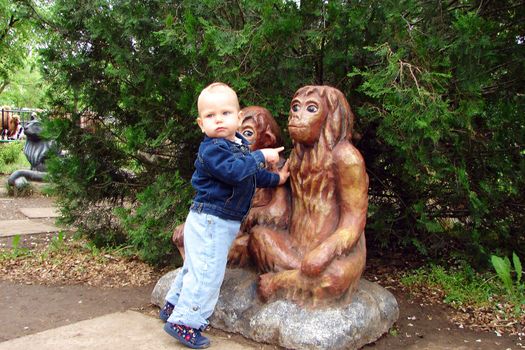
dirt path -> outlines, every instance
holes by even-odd
[[[0,275],[0,342],[114,312],[133,309],[156,317],[158,309],[150,304],[150,295],[154,284],[138,287],[105,288],[83,285],[41,285],[7,281]],[[398,300],[400,308],[400,316],[393,330],[374,343],[364,347],[368,350],[435,349],[478,349],[483,350],[504,349],[525,349],[525,339],[521,340],[516,336],[498,335],[494,333],[474,331],[454,325],[449,319],[450,308],[443,305],[426,305],[395,289],[391,290]],[[53,199],[45,197],[0,200],[0,220],[21,218],[17,208],[24,207],[44,207],[52,205]],[[237,335],[231,337],[242,344],[255,344]],[[261,344],[261,349],[276,349],[276,347]],[[211,330],[212,333],[222,333],[217,330]]]
[[[0,281],[0,310],[2,310],[0,318],[0,342],[77,322],[115,312],[124,311],[129,309],[144,310],[149,307],[149,297],[154,286],[114,288],[101,288],[78,285],[70,286],[50,286],[21,284],[7,281]]]
[[[53,286],[29,285],[5,281],[0,281],[0,325],[0,342],[111,313],[131,309],[156,317],[158,309],[149,303],[153,285],[141,287],[101,288],[80,285],[66,286]],[[492,333],[471,331],[467,329],[460,329],[447,320],[447,306],[420,306],[415,300],[405,300],[404,295],[396,295],[400,308],[400,316],[394,331],[375,342],[363,348],[369,350],[434,349],[477,349],[482,350],[505,349],[522,349],[518,337],[498,336]],[[255,344],[237,335],[231,337],[240,343]],[[275,349],[278,347],[261,346],[265,349]],[[223,333],[217,330],[211,330],[212,333]]]

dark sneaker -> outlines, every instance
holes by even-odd
[[[164,330],[169,334],[174,337],[180,342],[184,345],[190,348],[196,349],[200,349],[209,347],[210,343],[209,339],[202,335],[200,330],[189,327],[188,326],[171,323],[167,322],[164,326]]]
[[[168,302],[166,302],[163,308],[160,310],[159,315],[160,319],[165,322],[167,322],[168,319],[172,313],[174,308],[174,305]]]

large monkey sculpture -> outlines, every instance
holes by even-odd
[[[288,129],[294,144],[290,159],[291,205],[289,229],[282,229],[262,224],[254,226],[251,230],[249,244],[250,255],[263,274],[259,278],[258,292],[264,301],[276,295],[302,302],[311,302],[315,305],[321,302],[333,301],[352,294],[365,267],[366,248],[364,231],[368,204],[368,179],[363,158],[359,152],[350,142],[354,116],[344,95],[337,89],[326,86],[305,86],[297,91],[292,100],[288,123]]]
[[[240,231],[229,252],[228,261],[229,266],[243,267],[249,264],[251,260],[248,250],[249,234],[250,229],[256,225],[265,225],[278,229],[284,229],[288,227],[289,211],[289,190],[284,186],[279,186],[274,188],[258,188],[255,193],[250,210],[242,224]],[[250,148],[252,151],[264,148],[276,148],[282,146],[282,141],[279,127],[272,115],[266,108],[258,106],[250,106],[242,109],[243,119],[239,132],[251,143]],[[184,224],[180,224],[174,231],[172,238],[173,243],[184,258],[183,233]],[[283,160],[273,169],[268,169],[277,171],[277,167],[283,166],[284,160]]]

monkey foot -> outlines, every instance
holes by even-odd
[[[260,296],[261,301],[265,302],[269,301],[268,300],[275,292],[276,291],[274,282],[272,276],[273,278],[274,273],[266,273],[259,276],[258,285],[258,289],[257,287],[259,298]]]

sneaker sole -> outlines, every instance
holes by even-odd
[[[176,332],[170,325],[170,323],[166,323],[164,326],[164,330],[170,335],[175,338],[181,343],[186,346],[193,349],[202,349],[210,347],[210,343],[199,345],[195,345],[187,341]]]

